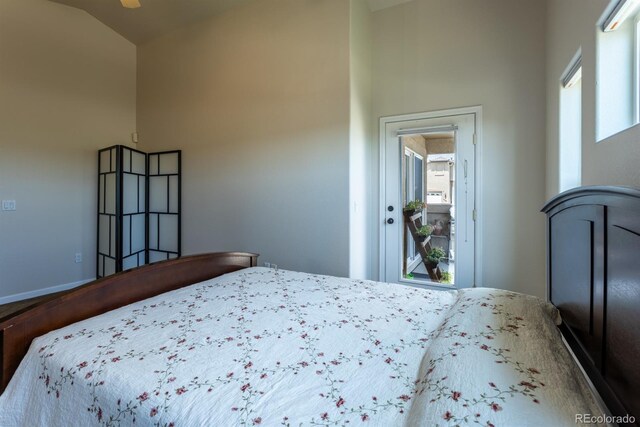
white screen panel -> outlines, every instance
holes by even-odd
[[[108,254],[109,248],[109,237],[108,233],[109,229],[109,223],[110,217],[103,215],[99,215],[99,225],[98,248],[100,253]]]
[[[171,251],[177,252],[178,248],[177,242],[178,240],[178,215],[160,215],[160,250]]]
[[[109,173],[111,174],[104,175],[106,184],[105,187],[105,213],[114,214],[116,209],[116,177],[115,173]]]
[[[123,187],[122,191],[123,209],[124,214],[134,213],[138,212],[138,178],[136,175],[128,174],[123,174]]]
[[[104,151],[100,152],[100,168],[99,172],[102,173],[106,173],[110,172],[110,156],[111,150],[106,150],[108,151]]]
[[[157,225],[158,215],[154,214],[149,214],[149,249],[158,249],[157,229]]]
[[[111,234],[110,239],[111,237],[111,250],[109,255],[113,257],[115,257],[116,253],[116,218],[114,217],[110,217],[111,227]]]
[[[133,157],[132,162],[132,172],[138,174],[146,174],[146,157],[144,154],[133,151],[131,151]]]
[[[178,159],[178,153],[169,153],[160,155],[160,169],[159,173],[164,174],[178,174],[178,169],[179,164]]]
[[[173,213],[178,213],[178,176],[170,176],[169,179],[169,200],[170,204],[169,207],[169,211]]]
[[[165,260],[167,259],[167,257],[166,253],[154,251],[149,251],[149,263]]]
[[[122,234],[122,253],[121,251],[123,257],[127,256],[131,253],[129,249],[130,245],[130,217],[123,217],[122,222],[123,233]]]
[[[123,259],[123,270],[127,270],[138,266],[137,259],[137,255],[132,255],[134,256],[130,256]]]
[[[100,175],[99,178],[99,191],[98,195],[99,201],[98,199],[99,204],[98,213],[104,213],[104,202],[105,182],[104,175]]]
[[[128,149],[123,149],[122,152],[123,158],[123,162],[122,164],[123,168],[123,172],[131,172],[131,167],[130,169],[131,161],[131,151]]]
[[[104,261],[105,276],[107,276],[115,273],[115,260],[106,257],[105,256]]]
[[[138,183],[139,189],[139,212],[142,212],[146,211],[146,201],[145,197],[146,189],[146,181],[143,177],[139,177]]]
[[[161,176],[159,177],[150,177],[149,180],[149,206],[150,212],[167,212],[167,177]]]
[[[139,215],[135,215],[131,217],[132,221],[132,230],[131,239],[132,249],[131,247],[133,253],[143,250],[145,246],[145,217],[144,213]]]
[[[158,170],[158,155],[150,155],[148,156],[149,160],[149,174],[152,175],[156,175],[159,173]]]

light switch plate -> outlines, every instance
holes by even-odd
[[[5,211],[15,211],[16,209],[16,201],[14,200],[2,200],[2,210]]]

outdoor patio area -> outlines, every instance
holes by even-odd
[[[455,220],[452,214],[454,211],[451,204],[441,203],[433,203],[428,205],[426,212],[426,224],[432,227],[433,231],[429,238],[430,242],[429,247],[438,248],[442,250],[446,255],[441,260],[438,265],[441,273],[446,273],[440,283],[445,284],[455,284]],[[405,277],[411,278],[415,280],[423,280],[426,282],[433,282],[423,261],[414,261],[407,264],[405,268]],[[407,244],[414,240],[406,228],[406,234]]]
[[[414,280],[424,280],[428,282],[432,282],[423,263],[419,263],[410,273],[413,277]],[[450,273],[451,277],[451,284],[455,283],[455,261],[449,261],[443,260],[439,265],[440,271]]]

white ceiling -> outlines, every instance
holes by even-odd
[[[247,2],[251,0],[140,0],[142,7],[135,9],[127,9],[122,6],[119,0],[50,0],[84,10],[135,44],[139,44],[183,26],[193,23]]]
[[[135,9],[127,9],[121,6],[120,0],[50,0],[52,1],[84,10],[135,44],[139,44],[183,26],[196,22],[252,0],[140,0],[142,7]],[[366,0],[371,10],[376,11],[408,2],[413,0]]]

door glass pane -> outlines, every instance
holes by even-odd
[[[426,208],[422,209],[422,215],[418,215],[420,209],[412,211],[403,210],[404,234],[402,278],[427,283],[454,284],[455,275],[455,132],[437,133],[405,136],[401,138],[402,149],[405,154],[402,166],[404,206],[413,201],[426,202]]]
[[[424,184],[423,169],[423,162],[422,158],[418,157],[419,156],[414,155],[414,200],[424,200],[423,189]]]
[[[414,200],[411,193],[413,187],[412,183],[411,164],[411,152],[407,150],[404,150],[405,154],[404,156],[403,175],[404,176],[403,197],[404,205],[410,201]],[[404,247],[404,264],[412,262],[415,257],[415,248],[412,244],[412,239],[405,228],[403,235]]]
[[[410,162],[411,158],[409,153],[405,152],[404,160],[404,164],[402,170],[403,175],[404,179],[403,192],[403,203],[405,204],[413,199],[409,195],[410,183],[409,176],[410,166]]]

